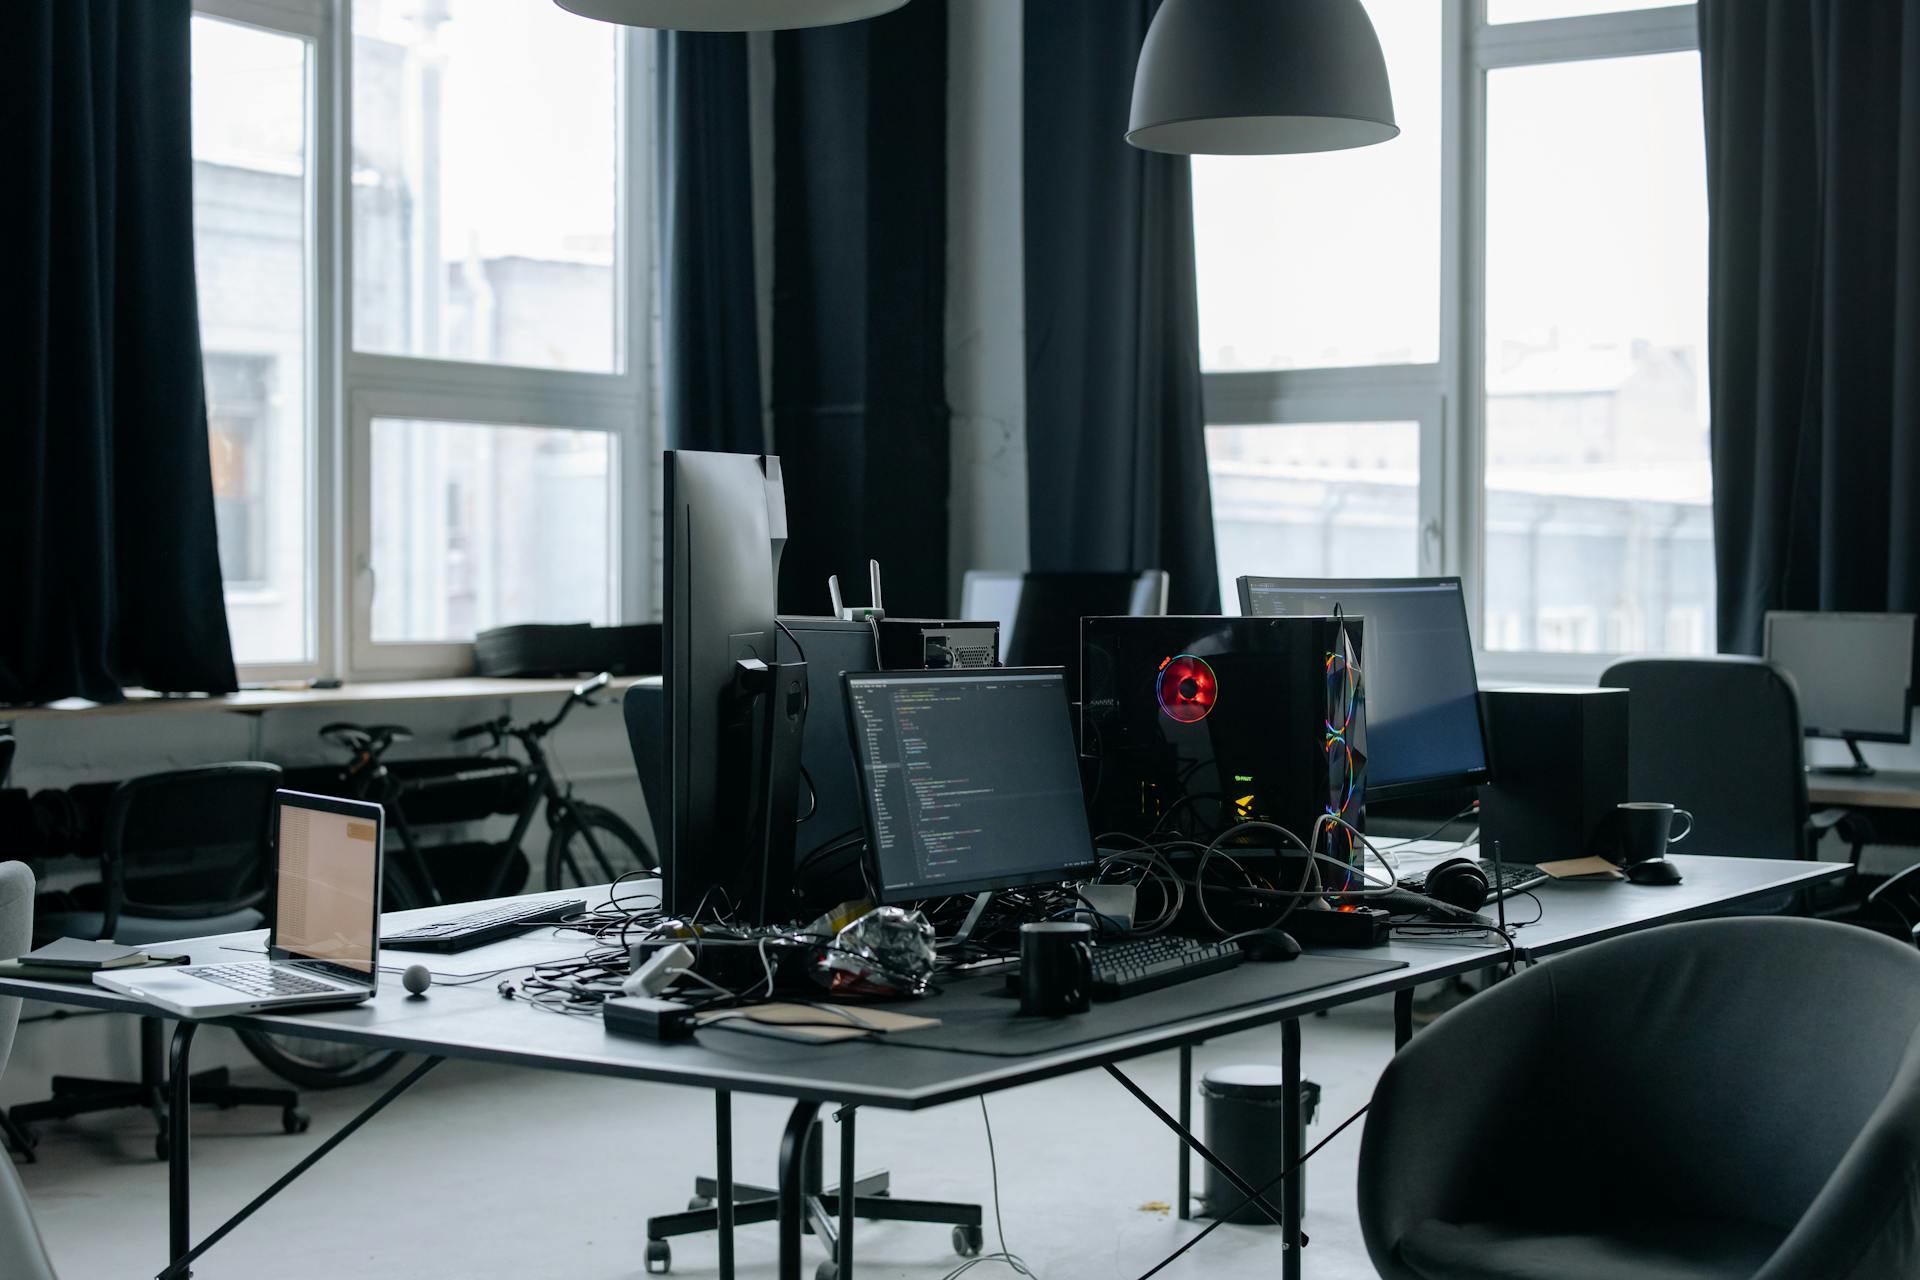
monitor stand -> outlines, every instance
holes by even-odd
[[[1854,738],[1845,736],[1844,741],[1852,757],[1851,763],[1834,765],[1809,766],[1809,773],[1826,775],[1871,776],[1876,772],[1873,766],[1867,761]]]
[[[994,891],[988,890],[976,894],[967,914],[955,935],[954,941],[968,942],[994,896]]]

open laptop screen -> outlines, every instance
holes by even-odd
[[[277,795],[276,915],[271,947],[274,958],[317,962],[348,977],[372,978],[377,964],[382,809],[376,805],[283,791]]]

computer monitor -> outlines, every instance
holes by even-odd
[[[661,846],[663,900],[669,913],[688,916],[708,904],[766,923],[789,915],[792,842],[798,798],[798,750],[806,700],[803,671],[784,672],[779,664],[775,595],[779,554],[786,536],[785,500],[778,457],[668,450],[664,455],[663,645],[665,821],[656,820]]]
[[[869,840],[872,887],[880,903],[901,903],[931,897],[1063,882],[1090,872],[1097,862],[1086,815],[1063,672],[1056,670],[966,669],[904,673],[848,674],[842,679]]]
[[[1060,666],[1070,674],[1077,672],[1081,651],[1081,619],[1099,616],[1161,616],[1166,614],[1169,578],[1163,569],[1137,572],[1017,572],[970,569],[963,577],[961,617],[1000,622],[1001,661],[1008,666]]]
[[[1798,690],[1804,732],[1809,736],[1844,739],[1855,761],[1846,771],[1870,771],[1855,743],[1861,741],[1910,742],[1909,704],[1914,652],[1915,615],[1887,613],[1769,612],[1765,615],[1763,655],[1791,675]]]
[[[1384,579],[1241,578],[1237,579],[1242,613],[1250,616],[1325,615],[1335,610],[1364,619],[1366,640],[1362,663],[1366,682],[1369,750],[1367,779],[1369,801],[1486,784],[1490,776],[1475,663],[1460,581],[1457,577]]]
[[[801,742],[802,783],[795,851],[800,886],[812,899],[819,884],[841,884],[850,891],[833,897],[836,902],[860,892],[857,843],[845,856],[816,857],[821,851],[861,836],[864,831],[863,807],[845,711],[842,674],[874,672],[878,667],[873,629],[867,622],[827,618],[786,616],[779,646],[783,661],[798,659],[804,647],[808,681],[808,709]]]

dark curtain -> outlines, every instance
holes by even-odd
[[[39,701],[74,695],[113,701],[131,684],[167,691],[229,692],[236,688],[218,558],[194,272],[188,0],[11,0],[0,8],[0,132],[10,152],[0,202],[0,320],[0,478],[0,702]]]
[[[945,317],[947,9],[939,0],[919,0],[874,21],[776,34],[773,415],[787,493],[789,540],[782,561],[781,604],[788,612],[825,613],[827,575],[839,575],[850,603],[865,603],[868,558],[882,562],[889,614],[946,617],[950,416],[945,391]]]
[[[1719,637],[1723,650],[1758,653],[1767,609],[1920,610],[1920,0],[1702,0],[1699,7],[1711,228],[1709,337]]]
[[[760,385],[754,259],[747,36],[735,33],[659,32],[656,82],[660,177],[659,258],[663,324],[664,437],[667,447],[757,454],[765,451]]]
[[[1124,141],[1136,57],[1158,0],[1049,0],[1026,5],[1024,23],[1024,222],[1027,346],[1027,434],[1031,567],[1035,570],[1168,570],[1174,613],[1217,613],[1220,600],[1205,449],[1189,161],[1137,150]]]

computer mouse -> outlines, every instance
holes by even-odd
[[[1238,940],[1248,959],[1252,961],[1269,962],[1293,960],[1303,952],[1300,945],[1289,933],[1277,928],[1271,928],[1247,934]]]
[[[1626,877],[1635,884],[1670,886],[1681,884],[1683,877],[1678,867],[1666,859],[1654,859],[1629,865],[1625,869]]]

